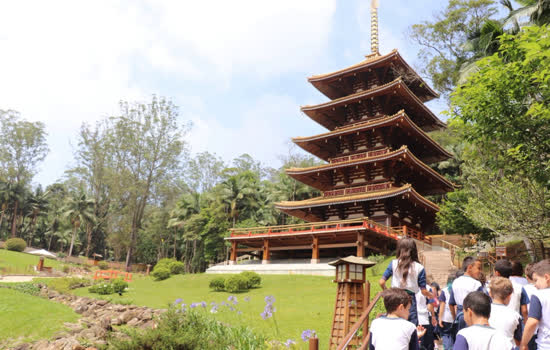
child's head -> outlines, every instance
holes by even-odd
[[[455,278],[456,278],[460,277],[455,274],[457,273],[452,273],[448,275],[447,280],[447,287],[450,288],[451,288],[453,282]]]
[[[384,305],[388,314],[393,314],[398,316],[404,319],[408,319],[409,315],[409,309],[411,305],[411,297],[405,290],[398,288],[389,288],[382,293]]]
[[[526,265],[525,270],[525,275],[530,284],[534,282],[533,277],[533,270],[535,263],[530,263]]]
[[[539,262],[534,265],[533,270],[533,278],[535,282],[536,289],[544,289],[550,287],[550,259],[546,259]]]
[[[481,261],[478,260],[471,256],[469,256],[463,259],[462,269],[465,275],[478,279],[481,271]]]
[[[514,290],[512,284],[510,280],[506,278],[496,276],[498,277],[493,277],[490,281],[490,295],[495,302],[507,305],[509,304],[511,296]]]
[[[490,317],[491,305],[491,301],[489,297],[484,293],[480,291],[476,291],[468,294],[463,302],[464,318],[465,322],[470,326],[474,323],[474,319],[482,318],[487,319]]]
[[[512,262],[512,269],[511,276],[523,276],[524,270],[523,272],[523,267],[520,261],[515,260],[515,261]]]
[[[495,275],[506,278],[510,277],[512,273],[512,264],[509,260],[505,259],[499,259],[495,264]]]
[[[409,238],[402,238],[397,243],[396,252],[396,256],[398,260],[398,264],[397,268],[402,272],[403,282],[407,279],[411,265],[415,262],[419,262],[417,248],[415,243],[413,239]]]

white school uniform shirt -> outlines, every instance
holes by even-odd
[[[449,304],[450,294],[448,286],[447,288],[442,289],[439,299],[440,302],[444,302],[445,303],[443,315],[441,319],[444,322],[449,323],[453,323],[454,321],[454,317],[453,319],[450,309]]]
[[[418,324],[421,325],[427,325],[431,323],[430,320],[430,314],[427,307],[428,304],[427,299],[422,293],[421,291],[420,291],[415,294],[417,305]],[[426,289],[431,292],[432,292],[432,290],[430,286],[426,285]]]
[[[536,290],[537,292],[537,289],[534,284],[526,284],[528,285],[524,285],[523,287],[529,299],[529,301]],[[528,311],[530,308],[530,304],[527,304]]]
[[[491,305],[491,311],[489,321],[489,325],[504,334],[510,345],[515,348],[514,335],[518,333],[521,338],[520,314],[517,312],[509,308],[506,305],[493,303]]]
[[[472,277],[463,275],[453,281],[451,289],[450,305],[459,305],[462,309],[463,302],[467,295],[471,292],[481,290],[482,286],[480,282]]]
[[[509,277],[510,281],[511,281],[520,285],[524,286],[528,284],[529,284],[527,279],[525,277],[517,276],[511,276]]]
[[[416,332],[416,327],[413,323],[401,318],[390,318],[383,316],[372,321],[370,329],[371,335],[371,343],[375,349],[386,350],[384,349],[393,350],[408,350],[413,332]]]
[[[522,285],[515,282],[511,280],[512,284],[514,290],[509,303],[508,306],[510,309],[515,311],[519,313],[522,299],[523,287]]]
[[[394,287],[408,290],[416,294],[416,293],[420,291],[420,288],[418,284],[418,279],[420,275],[424,270],[424,266],[417,262],[412,262],[409,268],[409,272],[406,280],[403,284],[403,274],[398,268],[398,259],[396,259],[391,262],[393,275],[391,283],[391,287]]]
[[[532,295],[530,304],[529,317],[539,320],[537,337],[536,342],[539,350],[550,350],[550,287],[545,289],[538,290]]]
[[[453,349],[456,350],[510,350],[514,348],[509,343],[504,335],[499,331],[491,327],[480,325],[473,325],[462,329],[457,333],[456,340]]]

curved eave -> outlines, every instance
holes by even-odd
[[[437,181],[448,191],[453,191],[457,186],[448,180],[419,159],[405,146],[402,146],[399,150],[393,151],[386,154],[377,156],[333,164],[327,164],[305,168],[291,168],[286,170],[286,173],[297,180],[315,188],[322,190],[324,190],[314,185],[318,182],[312,181],[304,182],[305,177],[310,176],[314,176],[318,173],[328,172],[337,169],[352,167],[359,165],[386,161],[401,158],[405,162],[422,169],[426,173]],[[402,158],[404,154],[406,157]]]
[[[333,108],[344,106],[377,96],[382,96],[390,94],[394,92],[400,94],[403,98],[408,98],[416,104],[432,122],[420,125],[424,126],[429,131],[443,128],[447,125],[437,118],[430,109],[426,107],[422,101],[408,88],[400,77],[391,82],[371,89],[346,96],[320,104],[308,106],[302,106],[300,110],[312,119],[330,130],[334,130],[339,126],[330,119],[323,115],[323,112]]]
[[[401,121],[409,127],[409,129],[415,132],[430,145],[439,151],[440,156],[435,158],[442,160],[451,158],[454,156],[448,152],[435,141],[411,120],[404,111],[401,111],[391,116],[353,125],[325,133],[307,137],[298,137],[292,138],[292,141],[306,151],[326,161],[333,156],[326,152],[322,152],[321,148],[315,145],[316,142],[324,142],[328,139],[335,138],[345,135],[377,128],[389,126]]]
[[[425,90],[428,101],[434,98],[438,98],[439,94],[430,87],[403,58],[395,48],[388,54],[381,56],[377,56],[371,57],[359,63],[343,69],[334,72],[312,76],[308,78],[308,81],[321,92],[331,99],[337,98],[338,94],[333,93],[330,84],[334,80],[346,77],[370,69],[375,68],[389,64],[396,59],[409,73],[413,75],[418,82],[418,88]]]
[[[377,200],[382,200],[408,194],[407,198],[412,199],[426,208],[434,211],[435,212],[439,211],[439,207],[436,204],[425,198],[417,192],[414,189],[410,184],[408,184],[401,187],[388,190],[374,192],[348,196],[334,197],[326,198],[322,197],[318,197],[311,199],[299,201],[288,201],[275,203],[275,208],[282,210],[297,210],[334,205]]]

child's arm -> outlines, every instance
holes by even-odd
[[[523,318],[523,323],[525,324],[528,318],[528,311],[527,304],[531,303],[530,302],[529,298],[524,288],[522,287],[520,302],[520,311],[521,315]]]
[[[427,290],[426,285],[426,275],[424,267],[420,272],[417,279],[417,283],[419,287],[422,294],[426,297],[430,299],[431,298],[433,298],[433,296],[431,292]]]
[[[518,346],[519,347],[521,342],[523,331],[522,323],[521,319],[518,319],[518,324],[516,329],[514,332],[514,339],[516,346]]]
[[[390,261],[389,265],[388,266],[384,272],[382,277],[379,281],[379,284],[382,290],[385,290],[386,288],[386,281],[393,275],[393,271],[392,266],[393,261]]]
[[[445,311],[445,307],[447,300],[446,301],[446,296],[444,291],[441,291],[441,292],[438,299],[439,301],[439,325],[442,329],[444,327],[442,319]]]
[[[535,318],[529,317],[525,325],[522,338],[520,345],[520,350],[528,350],[528,344],[531,339],[532,338],[537,327],[540,321]]]
[[[456,313],[457,309],[456,306],[456,302],[454,298],[454,293],[452,287],[451,288],[449,292],[450,293],[449,302],[449,306],[451,313],[453,319],[456,319]]]

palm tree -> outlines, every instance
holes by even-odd
[[[232,221],[232,227],[235,227],[237,218],[239,217],[242,211],[247,211],[251,212],[258,208],[258,204],[256,196],[257,190],[257,175],[248,170],[239,174],[230,177],[220,184],[220,189],[219,198],[223,204],[227,207],[229,216]]]
[[[29,222],[27,226],[29,235],[28,241],[28,245],[31,245],[34,234],[36,223],[38,217],[45,216],[47,212],[49,204],[49,191],[43,191],[41,187],[36,187],[35,193],[31,193],[28,199],[27,203],[28,211],[28,215],[30,218]]]
[[[26,189],[23,184],[10,182],[7,185],[6,190],[9,201],[12,205],[11,238],[16,237],[17,231],[17,222],[19,218],[19,215],[21,204],[25,202],[26,193]]]
[[[200,212],[201,198],[199,193],[194,192],[189,194],[184,194],[178,201],[175,208],[170,213],[171,218],[168,220],[167,228],[172,228],[174,231],[174,238],[173,255],[176,256],[176,249],[178,229],[183,230],[185,224],[191,216]],[[186,244],[192,240],[194,241],[194,247],[196,247],[196,236],[189,237],[183,236],[186,241]]]
[[[94,200],[87,197],[87,195],[83,191],[79,194],[68,197],[67,201],[64,208],[64,217],[69,219],[72,225],[73,229],[69,251],[67,256],[71,256],[77,231],[80,227],[83,222],[87,224],[93,220],[94,210]]]
[[[511,6],[504,5],[509,8],[510,12],[504,23],[505,27],[510,24],[518,27],[525,25],[542,25],[550,23],[550,0],[515,0],[523,6],[514,10]],[[508,0],[501,0],[501,3],[506,4],[510,3]],[[523,20],[524,24],[520,22],[527,17],[528,21]]]

